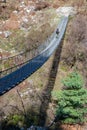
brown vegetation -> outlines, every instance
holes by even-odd
[[[86,71],[87,69],[87,52],[86,54],[87,50],[87,21],[86,23],[87,19],[87,17],[84,13],[84,15],[78,14],[77,16],[72,19],[67,30],[68,30],[67,33],[66,40],[66,44],[63,55],[62,54],[62,58],[64,62],[64,63],[72,68],[75,68],[82,72],[86,77],[87,75]]]

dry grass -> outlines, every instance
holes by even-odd
[[[86,17],[85,12],[83,16],[83,14],[80,14],[73,18],[70,22],[68,27],[67,31],[66,35],[67,33],[66,39],[64,45],[62,56],[62,59],[63,65],[67,66],[71,69],[76,69],[78,70],[83,74],[84,78],[85,79],[86,79],[87,73],[86,69],[87,71],[87,21],[86,23],[87,19],[87,15]]]

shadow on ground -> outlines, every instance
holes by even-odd
[[[51,69],[49,76],[48,82],[44,89],[42,90],[41,99],[42,99],[41,102],[40,110],[39,125],[41,126],[45,126],[47,115],[47,111],[49,104],[51,101],[51,93],[54,87],[55,82],[58,69],[60,60],[61,52],[62,50],[63,40],[57,49],[54,55],[54,57]]]
[[[47,112],[48,106],[49,108],[49,104],[51,101],[51,93],[54,87],[55,82],[58,69],[60,60],[61,52],[62,50],[63,40],[57,49],[56,49],[53,60],[49,75],[48,83],[47,84],[43,89],[40,95],[41,99],[41,103],[40,107],[39,114],[37,112],[33,111],[33,108],[29,109],[25,114],[24,117],[25,115],[25,123],[27,127],[31,126],[32,125],[36,125],[44,127],[46,124]],[[3,128],[0,129],[2,130],[18,130],[20,129],[13,125],[9,125],[8,123],[7,127],[5,124]],[[63,130],[63,129],[58,126],[58,130]],[[53,128],[53,129],[57,130],[57,127]]]

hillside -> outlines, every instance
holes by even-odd
[[[12,125],[23,127],[28,127],[33,124],[36,125],[44,125],[42,124],[48,125],[54,118],[54,104],[51,100],[51,92],[54,90],[61,90],[62,86],[61,80],[70,72],[74,70],[79,71],[82,75],[85,81],[85,86],[87,89],[87,53],[86,55],[87,49],[87,2],[82,0],[47,0],[29,0],[31,1],[25,0],[18,0],[15,2],[12,0],[7,0],[7,3],[0,3],[0,58],[4,58],[10,56],[12,56],[28,49],[31,49],[40,45],[50,36],[57,26],[59,19],[60,19],[57,13],[57,8],[61,6],[74,6],[77,12],[74,16],[70,17],[69,21],[64,38],[62,41],[61,45],[46,63],[36,72],[22,83],[11,90],[4,95],[0,97],[0,123],[2,121],[1,130],[5,130],[10,128],[7,126]],[[17,121],[13,116],[18,114],[22,117],[17,117]],[[83,130],[85,130],[85,126],[83,126]],[[2,69],[1,65],[0,69]],[[26,116],[27,114],[27,118],[25,118]],[[69,130],[69,128],[65,129]]]

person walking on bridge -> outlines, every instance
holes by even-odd
[[[6,0],[2,0],[3,3],[6,3]]]

